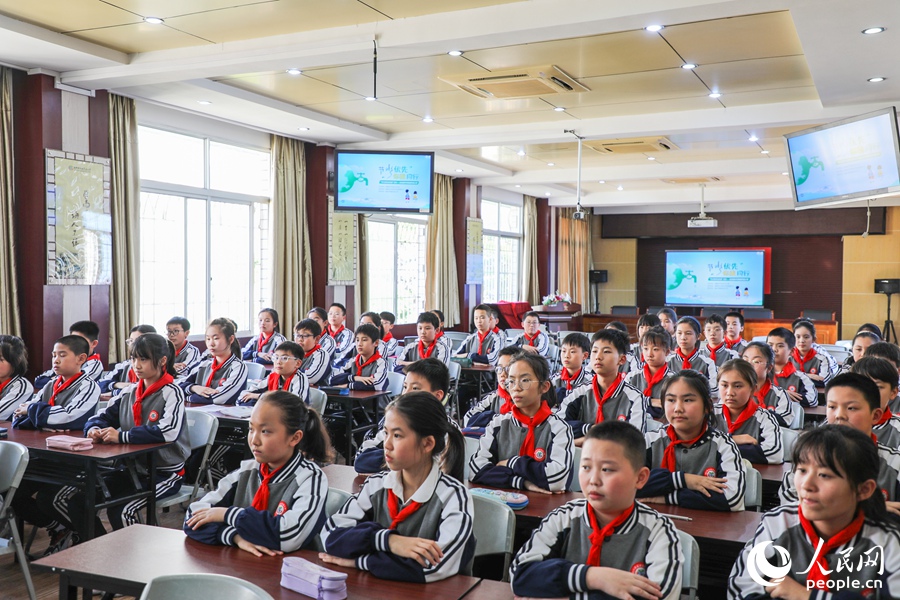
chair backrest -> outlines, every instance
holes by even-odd
[[[696,597],[699,585],[699,575],[700,559],[699,546],[696,540],[691,535],[680,530],[676,529],[682,549],[684,560],[682,572],[682,590],[688,590],[688,597],[692,600]]]
[[[793,429],[781,428],[782,443],[784,454],[784,462],[791,462],[792,452],[794,446],[799,436],[799,432]]]
[[[268,376],[264,365],[250,361],[243,361],[247,368],[247,379],[253,379],[257,380],[264,379]]]
[[[509,343],[515,340],[524,334],[524,329],[506,329],[507,342]]]
[[[405,374],[394,372],[387,372],[388,384],[388,390],[393,398],[402,394],[403,386],[405,379]]]
[[[580,463],[582,455],[582,447],[574,447],[573,458],[572,474],[571,491],[576,492],[582,492],[582,490],[578,476]]]
[[[29,458],[29,454],[27,449],[24,445],[14,442],[5,441],[0,443],[0,496],[4,495],[12,488],[18,488],[28,464]]]
[[[406,346],[412,343],[416,343],[418,339],[418,336],[405,336],[403,339],[403,345]]]
[[[466,481],[469,481],[469,462],[474,454],[476,454],[480,445],[480,439],[464,436],[465,446],[465,459],[464,472]]]
[[[150,580],[140,596],[140,600],[169,600],[176,597],[182,600],[204,600],[217,597],[232,600],[274,600],[272,596],[258,586],[245,580],[225,575],[192,573],[191,574],[169,575],[160,576]]]
[[[193,451],[204,446],[213,444],[215,440],[219,423],[216,417],[206,412],[197,410],[187,409],[186,416],[189,438],[189,443]]]
[[[834,321],[836,316],[835,312],[826,310],[805,309],[801,311],[800,316],[804,318],[816,321]]]
[[[551,375],[558,369],[560,361],[561,351],[559,346],[552,344],[551,343],[548,347],[547,357],[546,357],[549,364]]]
[[[514,548],[515,522],[515,516],[511,508],[504,502],[500,500],[473,495],[474,511],[474,519],[473,532],[476,539],[475,557],[491,554],[504,554],[508,560],[511,556]],[[508,570],[504,567],[504,573]]]
[[[790,429],[795,430],[799,430],[803,429],[805,418],[805,412],[801,404],[798,402],[791,401],[791,406],[793,417]]]
[[[323,413],[327,402],[327,394],[322,390],[315,388],[309,388],[309,406],[317,411],[321,417]]]
[[[646,426],[647,432],[654,432],[659,430],[663,428],[664,424],[652,418],[648,418],[646,421]]]
[[[761,342],[765,343],[767,339],[767,335],[760,335],[758,336],[754,336],[751,340],[751,341],[756,342]]]
[[[629,315],[638,316],[638,306],[615,305],[610,308],[610,314],[615,315]]]
[[[449,375],[451,382],[455,382],[459,380],[461,371],[461,367],[460,364],[452,360],[448,365]]]
[[[451,351],[455,351],[467,338],[468,334],[461,332],[449,332],[445,331],[444,334],[451,342]]]
[[[728,307],[720,306],[710,306],[706,307],[702,307],[700,315],[702,317],[707,317],[711,315],[716,314],[724,317],[725,314],[732,311]]]
[[[770,319],[774,318],[774,314],[773,310],[764,308],[745,308],[742,310],[742,314],[745,318],[752,319]]]
[[[844,362],[850,355],[852,352],[843,346],[835,344],[820,344],[819,347],[831,356],[839,363]]]
[[[325,515],[327,519],[338,512],[352,495],[347,491],[331,487],[330,487],[327,494],[325,506]]]
[[[745,469],[745,479],[746,483],[744,499],[744,504],[745,508],[753,508],[760,509],[762,502],[762,477],[759,471],[755,469],[748,460],[742,459]]]

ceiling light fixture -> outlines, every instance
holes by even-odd
[[[207,100],[200,100],[196,102],[201,105],[208,105],[212,104],[212,102]]]
[[[875,83],[881,82],[885,81],[886,77],[873,77],[868,79],[868,82]]]
[[[454,170],[456,171],[454,172],[461,173],[463,172],[463,169],[458,169],[460,168]]]
[[[463,51],[459,50],[452,50],[447,53],[447,54],[454,57],[458,57],[464,55]]]
[[[623,191],[624,189],[625,188],[621,185],[620,184],[617,188],[618,191]]]
[[[547,163],[547,165],[548,167],[552,167],[556,165],[554,164],[556,163],[551,162]]]
[[[723,95],[720,93],[716,92],[712,92],[708,94],[708,97],[711,98],[716,99],[721,97]]]
[[[433,122],[433,118],[431,117],[425,117],[421,120],[425,123],[431,123]]]
[[[567,109],[565,107],[557,106],[553,108],[554,111],[559,112],[563,112]]]
[[[524,149],[520,149],[517,153],[517,155],[521,157],[526,155],[526,151],[525,153]]]
[[[650,161],[655,161],[656,159],[655,157],[649,156],[646,158]]]
[[[546,195],[548,197],[552,196],[551,195],[551,193],[550,192],[546,192],[545,196]]]
[[[871,27],[873,28],[869,28],[862,30],[862,33],[868,35],[872,35],[880,33],[881,33],[886,30],[885,29],[884,27]]]
[[[604,184],[606,183],[605,180],[599,180],[598,183],[600,184]]]
[[[661,25],[649,25],[644,28],[646,31],[651,32],[657,32],[663,29],[665,27]]]
[[[759,138],[757,136],[753,135],[752,135],[748,138],[750,142],[754,142],[758,141]]]
[[[298,131],[309,131],[310,128],[308,127],[300,127],[299,126]]]
[[[682,69],[688,70],[695,69],[698,65],[694,63],[686,63],[681,66]]]
[[[769,154],[770,151],[766,150],[761,150],[761,152],[760,153],[765,155]]]
[[[286,74],[287,73],[294,76],[302,74],[302,70],[301,70],[297,68],[290,68],[286,70]]]
[[[145,17],[144,16],[143,21],[149,24],[155,25],[159,25],[164,23],[164,19],[163,19],[159,17],[154,17],[150,16],[152,17]]]
[[[377,100],[377,98],[373,96],[369,96],[365,97],[366,102],[367,101],[372,102]]]
[[[519,184],[515,184],[515,186],[513,187],[517,188],[521,188],[521,185]]]

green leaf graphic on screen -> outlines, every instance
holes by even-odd
[[[796,186],[800,186],[806,181],[809,176],[811,169],[818,168],[823,171],[825,170],[824,164],[819,160],[817,156],[814,156],[809,159],[805,156],[801,156],[798,160],[801,171],[796,181]]]
[[[368,187],[368,180],[363,173],[357,174],[349,169],[345,173],[345,180],[339,191],[343,193],[350,191],[349,190],[353,187],[355,183],[361,181]]]
[[[689,271],[686,273],[680,268],[675,268],[672,274],[672,281],[669,282],[667,286],[667,290],[673,290],[679,287],[683,281],[689,279],[696,283],[698,278]]]

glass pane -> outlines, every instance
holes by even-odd
[[[187,226],[182,235],[185,239],[187,260],[186,264],[187,306],[185,315],[192,324],[192,334],[204,335],[206,324],[210,319],[207,308],[207,201],[199,199],[190,198],[186,200]]]
[[[153,324],[159,331],[171,317],[185,314],[185,263],[184,258],[185,198],[151,193],[141,193],[139,253],[140,269],[139,319],[140,323]]]
[[[484,283],[482,293],[482,301],[486,303],[496,303],[498,300],[498,247],[499,239],[497,236],[483,235],[483,269]]]
[[[255,330],[255,315],[251,315],[251,232],[252,220],[251,207],[247,205],[212,201],[210,205],[210,312],[212,318],[229,317],[235,321],[240,331]]]
[[[491,230],[495,231],[498,230],[498,211],[499,205],[495,202],[484,200],[481,201],[481,214],[483,221],[483,230]]]
[[[505,204],[501,204],[499,208],[500,215],[499,222],[499,226],[501,231],[512,233],[521,233],[522,224],[521,207]]]
[[[253,278],[255,304],[252,308],[252,314],[257,315],[262,308],[271,306],[273,269],[273,257],[270,250],[271,230],[269,217],[270,211],[269,205],[265,203],[255,203],[253,207],[254,219],[254,239],[253,262],[254,267]],[[282,333],[294,325],[282,323],[281,328]],[[299,266],[299,262],[295,260],[294,264]],[[290,318],[289,314],[284,318]]]
[[[272,181],[271,176],[270,153],[211,141],[210,146],[210,188],[232,192],[258,196],[271,197],[272,193]]]
[[[139,127],[139,163],[140,175],[143,180],[150,180],[204,188],[204,143],[203,139],[146,127]]]
[[[413,323],[421,312],[425,310],[424,302],[425,292],[425,274],[424,270],[426,246],[426,226],[414,223],[400,222],[396,225],[397,237],[397,310],[396,315],[398,323]]]
[[[368,281],[365,308],[370,311],[380,312],[385,310],[397,313],[394,295],[395,271],[394,241],[395,229],[394,224],[369,220],[367,224],[368,244]]]
[[[499,251],[498,300],[517,301],[519,298],[519,240],[515,238],[500,238]]]

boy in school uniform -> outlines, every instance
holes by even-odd
[[[436,337],[440,324],[439,319],[432,310],[420,314],[417,319],[417,328],[418,342],[406,345],[397,360],[395,371],[403,373],[403,367],[419,360],[430,358],[434,358],[448,365],[450,360],[450,351],[449,346],[442,342]]]
[[[725,323],[725,336],[724,341],[727,348],[741,354],[748,343],[742,336],[745,322],[742,313],[737,311],[727,312],[724,317]]]
[[[561,360],[562,366],[559,372],[552,377],[552,392],[555,402],[552,408],[558,407],[569,393],[574,389],[583,386],[591,381],[591,373],[584,363],[591,350],[591,344],[587,336],[581,333],[571,333],[564,338],[561,349]]]
[[[308,318],[300,321],[294,326],[294,340],[301,348],[304,354],[300,365],[300,369],[306,377],[309,385],[315,386],[327,382],[330,371],[330,355],[319,343],[322,332],[320,325],[314,320]]]
[[[572,428],[575,446],[581,446],[588,431],[594,424],[614,420],[629,422],[642,433],[646,430],[646,416],[643,397],[640,391],[626,383],[624,374],[619,371],[620,366],[625,363],[628,344],[627,336],[618,330],[603,329],[592,335],[591,364],[593,377],[590,382],[572,390],[563,401],[557,412]]]
[[[459,347],[457,356],[470,358],[475,362],[483,364],[496,365],[498,354],[502,345],[498,334],[493,331],[493,315],[491,307],[485,304],[478,304],[473,311],[473,320],[477,330],[468,336],[464,343]]]
[[[175,351],[174,368],[179,375],[185,374],[200,362],[201,358],[201,351],[187,340],[190,334],[191,324],[187,318],[177,316],[170,319],[166,324],[166,335],[169,341],[173,344]]]
[[[305,354],[303,349],[297,342],[281,342],[272,355],[273,368],[266,380],[262,381],[255,388],[242,392],[237,403],[244,405],[255,405],[259,397],[267,391],[281,390],[289,392],[299,397],[305,404],[309,405],[309,381],[301,367]]]
[[[728,348],[725,339],[725,330],[727,326],[724,318],[717,314],[713,314],[704,321],[704,333],[706,343],[701,346],[700,353],[708,358],[710,358],[717,368],[721,366],[726,362],[735,358],[739,358],[739,354],[735,350]]]
[[[132,360],[129,358],[116,364],[112,370],[102,376],[98,382],[102,395],[100,400],[108,400],[114,395],[118,395],[122,390],[131,386],[138,382],[138,378],[132,368]],[[151,325],[137,325],[131,329],[129,338],[126,341],[126,345],[129,351],[136,340],[142,335],[148,333],[156,333],[156,329]]]
[[[335,368],[341,367],[353,348],[354,342],[354,332],[345,327],[346,309],[344,305],[339,303],[334,303],[329,306],[327,316],[328,322],[325,331],[325,333],[335,340],[335,348],[332,355],[332,361]]]
[[[508,346],[500,350],[495,370],[498,385],[496,390],[487,393],[478,401],[474,403],[472,407],[465,415],[463,421],[464,425],[467,429],[476,428],[483,428],[488,425],[496,413],[504,414],[512,410],[513,404],[511,397],[506,389],[505,384],[508,374],[509,365],[512,359],[521,354],[521,350],[515,346]]]
[[[607,421],[590,427],[585,440],[578,475],[585,498],[569,502],[544,518],[529,540],[519,551],[511,564],[510,579],[513,591],[517,596],[594,598],[596,591],[604,598],[622,597],[630,591],[632,596],[676,600],[680,597],[684,557],[677,532],[670,519],[635,500],[636,492],[646,484],[650,471],[644,464],[644,439],[636,429],[616,421]]]
[[[818,405],[818,394],[814,384],[805,373],[798,370],[790,359],[795,343],[795,338],[792,331],[783,327],[772,329],[767,336],[767,343],[772,349],[775,355],[775,365],[774,384],[785,391],[792,401],[800,402],[802,406],[813,407]]]
[[[356,329],[355,334],[357,355],[354,360],[347,363],[342,372],[333,377],[331,383],[338,387],[346,387],[353,390],[386,390],[388,385],[387,370],[387,364],[377,351],[377,346],[380,339],[380,332],[376,326],[369,324],[363,324]]]
[[[96,353],[96,349],[99,343],[99,327],[95,322],[86,320],[73,323],[69,328],[69,334],[83,337],[89,343],[89,350],[87,359],[82,366],[82,370],[91,380],[98,381],[103,373],[104,369],[100,356]],[[42,389],[46,384],[56,377],[52,368],[37,376],[35,380],[35,389]]]
[[[452,340],[445,335],[444,326],[445,317],[443,311],[436,309],[432,309],[427,312],[433,313],[438,318],[438,323],[434,337],[435,340],[446,347],[448,351],[448,357],[451,355],[453,350],[452,345]]]
[[[382,323],[382,327],[385,333],[382,339],[385,345],[386,358],[393,358],[397,356],[398,346],[398,340],[392,335],[391,330],[393,329],[396,319],[395,315],[392,312],[384,311],[379,313]]]
[[[626,382],[633,387],[641,391],[645,399],[645,405],[651,418],[658,419],[664,414],[661,396],[662,384],[675,373],[668,366],[667,357],[671,349],[672,339],[668,332],[660,327],[652,327],[641,337],[641,351],[644,363],[643,367],[639,370],[626,375]]]
[[[499,310],[492,306],[490,308],[491,326],[491,330],[498,338],[499,348],[507,347],[508,343],[506,331],[499,328],[500,316]]]
[[[887,342],[876,342],[868,347],[865,351],[864,357],[875,357],[884,358],[894,365],[900,375],[900,347],[894,344]],[[900,394],[897,394],[890,402],[888,406],[892,413],[900,415]]]
[[[660,326],[659,318],[655,314],[645,313],[638,318],[637,325],[637,332],[636,341],[630,345],[629,352],[631,359],[628,365],[627,373],[643,369],[643,359],[641,345],[641,340],[644,334],[651,328]]]
[[[880,396],[882,415],[872,427],[872,431],[879,443],[895,450],[900,450],[900,415],[894,415],[889,406],[890,402],[897,396],[900,377],[895,367],[886,359],[875,357],[863,357],[855,362],[851,368],[851,372],[861,374],[873,380],[878,388]]]
[[[550,340],[548,335],[544,332],[540,330],[540,322],[538,314],[532,311],[525,314],[522,321],[524,330],[524,333],[515,339],[512,343],[524,351],[537,353],[546,358],[549,352],[550,346]]]

